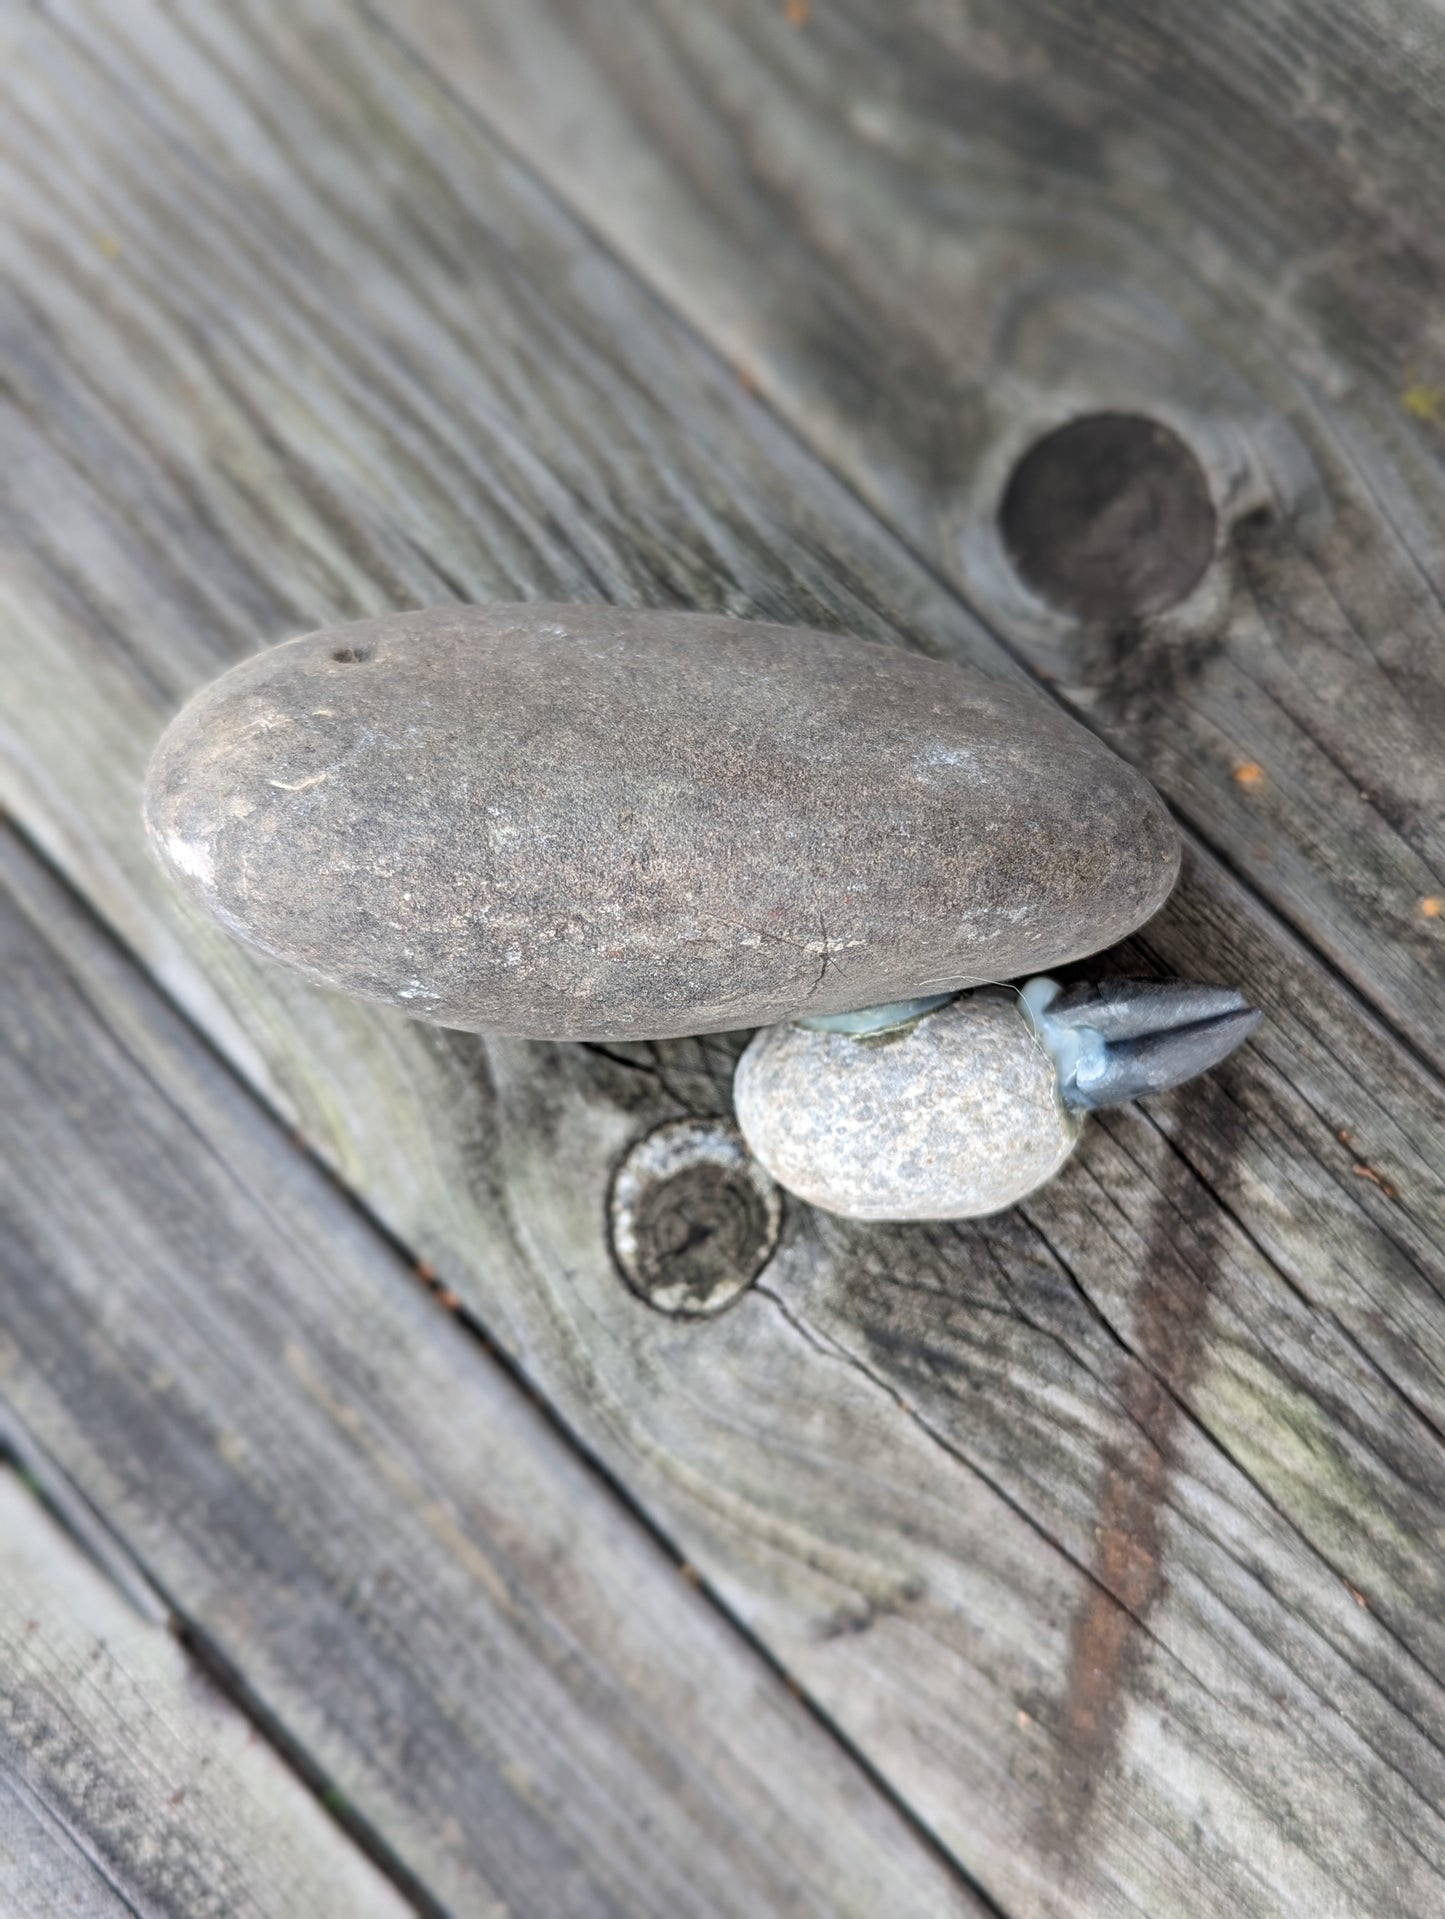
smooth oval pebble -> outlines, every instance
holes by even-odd
[[[1034,693],[964,668],[848,637],[707,616],[570,606],[439,607],[306,635],[245,660],[195,697],[166,731],[148,770],[145,809],[152,840],[174,875],[232,932],[326,985],[456,1028],[554,1038],[668,1037],[836,1012],[1051,968],[1123,938],[1161,905],[1177,873],[1178,837],[1158,796],[1122,760]]]

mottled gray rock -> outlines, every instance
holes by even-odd
[[[235,934],[325,984],[445,1025],[544,1037],[659,1037],[754,1025],[1011,977],[1101,949],[1134,929],[1162,903],[1177,872],[1177,835],[1158,797],[1126,764],[1037,695],[968,670],[855,639],[720,618],[592,607],[503,605],[430,609],[305,636],[246,660],[196,697],[167,730],[147,775],[146,818],[157,849],[176,877]]]
[[[752,1152],[781,1185],[824,1210],[858,1219],[904,1221],[982,1216],[1006,1209],[1053,1177],[1072,1153],[1084,1120],[1061,1100],[1056,1067],[1011,991],[986,989],[954,1001],[894,1033],[864,1038],[783,1024],[757,1034],[738,1063],[733,1086],[739,1125]]]

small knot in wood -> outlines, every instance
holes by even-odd
[[[657,1310],[677,1315],[704,1316],[717,1313],[753,1283],[776,1249],[781,1220],[781,1197],[778,1187],[750,1155],[736,1130],[720,1119],[693,1119],[666,1124],[633,1145],[618,1166],[610,1197],[611,1240],[616,1263],[632,1289]]]
[[[1077,419],[1044,436],[1024,454],[1011,476],[999,510],[1000,536],[1012,563],[1029,587],[1059,610],[1088,621],[1125,622],[1161,612],[1187,598],[1203,577],[1216,549],[1216,514],[1204,470],[1179,435],[1156,421],[1132,414],[1097,414]]]

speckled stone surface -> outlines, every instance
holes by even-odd
[[[776,1022],[800,1012],[833,1012],[1047,968],[1116,942],[1160,906],[1177,873],[1177,834],[1153,790],[1109,750],[1030,691],[892,648],[815,632],[712,617],[590,607],[498,605],[430,609],[308,635],[246,660],[196,697],[168,728],[147,774],[146,817],[155,846],[173,874],[235,934],[325,984],[448,1026],[543,1037],[662,1037]]]
[[[739,1124],[750,1149],[781,1185],[826,1211],[864,1220],[920,1220],[982,1216],[1005,1209],[1054,1176],[1072,1152],[1083,1122],[1062,1105],[1055,1068],[1010,992],[987,989],[958,999],[893,1036],[865,1039],[783,1025],[757,1034],[739,1061],[733,1088]]]

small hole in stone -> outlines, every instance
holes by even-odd
[[[370,656],[368,649],[347,646],[336,649],[332,654],[333,661],[340,663],[362,663],[368,660]]]
[[[1242,514],[1234,523],[1232,530],[1235,541],[1243,546],[1256,544],[1266,539],[1273,530],[1275,522],[1273,510],[1268,505],[1259,505]]]
[[[1215,551],[1216,515],[1203,468],[1187,445],[1173,430],[1141,415],[1099,414],[1077,419],[1045,436],[1024,454],[1009,480],[999,511],[999,531],[1012,563],[1029,586],[1058,609],[1082,619],[1123,623],[1182,602],[1199,583]]]

